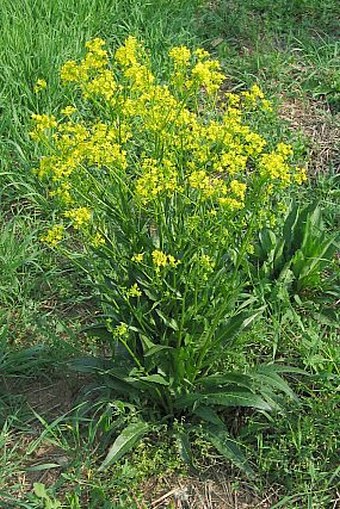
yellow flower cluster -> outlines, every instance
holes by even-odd
[[[129,328],[127,324],[123,322],[121,322],[113,331],[114,338],[115,337],[121,338],[125,338],[128,336],[129,332]]]
[[[267,154],[263,154],[260,159],[260,171],[263,176],[272,180],[276,180],[280,181],[283,185],[291,183],[291,176],[290,167],[287,161],[288,157],[292,154],[292,148],[284,143],[279,143],[276,150]]]
[[[155,198],[158,194],[168,194],[172,195],[176,190],[179,191],[180,189],[178,185],[178,173],[176,168],[170,160],[165,159],[160,163],[153,159],[147,158],[141,164],[142,175],[137,179],[135,191],[136,193],[136,197],[139,198],[144,205]]]
[[[129,36],[126,40],[124,44],[116,50],[115,55],[115,59],[120,65],[125,67],[132,66],[138,64],[138,59],[139,45],[135,37]]]
[[[144,253],[138,253],[134,255],[133,255],[131,259],[133,261],[137,263],[141,263],[143,261],[144,257]]]
[[[35,84],[34,89],[33,89],[35,93],[38,93],[43,90],[47,88],[47,82],[43,79],[38,79],[36,83]]]
[[[244,205],[245,196],[247,185],[237,180],[232,180],[228,186],[221,178],[212,178],[203,170],[191,172],[188,178],[188,181],[191,187],[200,191],[202,199],[216,198],[220,205],[231,210],[240,210]]]
[[[47,244],[51,247],[54,247],[63,239],[64,227],[63,225],[56,225],[49,229],[46,235],[45,235],[41,237],[41,241]]]
[[[294,176],[295,180],[295,182],[299,185],[300,185],[307,181],[307,173],[305,168],[297,168]]]
[[[156,270],[158,270],[162,267],[164,267],[169,266],[174,267],[179,264],[179,260],[176,260],[172,255],[168,255],[163,252],[160,250],[154,250],[152,253],[152,258],[154,266],[155,264]]]
[[[126,154],[119,143],[122,139],[126,140],[129,136],[128,128],[124,125],[117,127],[98,122],[91,126],[87,126],[69,121],[59,125],[53,137],[54,141],[55,151],[52,155],[41,158],[39,168],[36,170],[40,178],[47,176],[51,176],[54,181],[59,183],[62,188],[71,187],[70,183],[66,184],[64,180],[72,178],[72,174],[76,169],[79,174],[86,165],[100,167],[114,165],[115,168],[125,169],[127,164],[126,161]],[[41,128],[41,120],[36,132],[45,133],[47,120]],[[55,126],[56,122],[48,124]],[[42,139],[42,134],[40,134],[38,139]]]
[[[200,61],[194,66],[192,70],[192,74],[193,82],[199,85],[204,87],[209,95],[217,92],[220,86],[224,79],[224,75],[220,72],[221,68],[220,63],[215,60],[207,60],[205,61]]]
[[[255,84],[247,91],[241,92],[240,96],[242,97],[245,103],[246,107],[250,108],[256,108],[258,107],[266,111],[272,111],[272,106],[270,102],[265,97],[263,92],[257,84]]]
[[[75,82],[77,83],[89,80],[93,71],[97,71],[106,67],[108,63],[108,58],[107,51],[102,48],[105,46],[105,41],[99,38],[93,40],[86,43],[87,53],[85,57],[80,64],[78,64],[72,60],[65,63],[61,70],[61,79],[65,82]]]
[[[73,201],[71,194],[71,183],[66,181],[66,182],[61,183],[57,188],[51,191],[50,190],[49,196],[58,198],[60,200],[61,204],[65,206],[69,206]]]
[[[75,107],[71,105],[69,105],[67,106],[61,110],[61,112],[64,116],[69,117],[75,113],[77,111]]]
[[[115,192],[118,188],[129,195],[129,202],[136,212],[149,214],[181,199],[188,208],[203,205],[210,216],[230,212],[237,213],[252,203],[254,190],[262,185],[264,208],[269,209],[271,196],[293,183],[301,183],[306,179],[304,170],[293,168],[291,148],[283,143],[270,150],[266,139],[248,124],[248,112],[264,106],[264,94],[257,85],[240,94],[226,93],[217,106],[217,92],[224,79],[220,64],[203,49],[192,51],[184,46],[172,48],[169,53],[173,71],[167,82],[157,80],[152,72],[149,59],[142,45],[133,37],[128,37],[124,44],[115,51],[113,63],[109,61],[104,41],[98,38],[86,43],[86,54],[80,62],[69,61],[61,68],[62,81],[77,88],[79,105],[70,105],[61,110],[62,119],[58,120],[52,115],[33,115],[35,126],[31,136],[48,147],[36,170],[39,177],[48,179],[51,184],[50,195],[56,197],[65,209],[64,213],[72,222],[75,228],[82,228],[91,221],[91,213],[88,208],[94,197],[101,202],[102,196]],[[152,256],[154,264],[159,267],[173,264],[176,260],[156,250]],[[131,259],[140,263],[144,256],[141,252]],[[264,215],[269,218],[269,210],[264,210]]]
[[[205,254],[198,254],[194,256],[194,260],[197,265],[202,269],[200,272],[200,278],[204,281],[208,281],[209,277],[209,276],[214,270],[216,265],[214,261],[209,255]]]
[[[139,297],[143,294],[142,293],[137,283],[136,283],[132,285],[126,292],[127,297]]]
[[[91,218],[91,211],[86,207],[77,207],[79,208],[72,209],[65,212],[65,217],[70,218],[75,229],[80,229],[85,225],[86,225],[90,222]]]
[[[95,248],[100,248],[100,246],[105,245],[105,238],[98,232],[97,231],[93,237],[92,237],[91,241],[91,245]]]
[[[34,129],[30,133],[30,137],[34,140],[38,141],[45,135],[47,130],[54,129],[57,125],[56,119],[53,115],[41,114],[32,114],[32,119],[34,123]]]
[[[186,47],[184,46],[180,46],[178,47],[174,47],[170,49],[169,54],[170,57],[177,66],[187,66],[189,63],[191,55],[191,51]]]

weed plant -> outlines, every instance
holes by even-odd
[[[327,260],[319,256],[321,244],[330,241],[339,224],[339,180],[336,174],[336,114],[339,102],[337,20],[338,4],[333,0],[280,1],[258,0],[250,2],[221,0],[215,2],[118,0],[110,3],[99,0],[42,0],[18,2],[1,1],[0,112],[0,243],[1,271],[0,318],[1,420],[0,506],[13,507],[139,507],[151,478],[187,471],[177,456],[176,441],[182,457],[205,470],[204,461],[220,465],[229,478],[239,479],[238,472],[222,461],[208,442],[251,474],[233,437],[254,449],[246,451],[253,468],[256,464],[256,482],[245,483],[286,509],[335,507],[338,502],[337,419],[339,376],[338,288],[334,284],[340,268],[336,257]],[[56,150],[62,125],[82,123],[89,132],[84,144],[93,141],[95,117],[110,127],[116,118],[102,96],[83,97],[84,81],[61,85],[57,70],[67,58],[75,58],[77,69],[85,41],[100,36],[114,49],[130,34],[145,42],[146,50],[140,49],[140,61],[156,79],[150,87],[167,85],[177,101],[181,101],[171,80],[175,62],[167,57],[170,47],[203,45],[217,54],[227,74],[223,90],[248,90],[256,80],[275,103],[280,101],[285,119],[293,112],[293,135],[260,95],[254,108],[245,103],[247,95],[219,96],[218,104],[203,84],[182,107],[196,117],[202,132],[214,122],[219,125],[234,100],[239,101],[243,125],[268,142],[261,154],[275,151],[280,140],[293,144],[294,154],[287,157],[292,166],[312,150],[311,169],[322,173],[307,186],[281,189],[265,209],[268,216],[253,224],[247,242],[241,238],[250,228],[241,221],[256,213],[251,201],[254,179],[260,160],[249,155],[245,173],[232,177],[247,185],[243,206],[221,221],[217,196],[199,200],[199,215],[215,209],[219,226],[227,226],[231,233],[224,246],[227,253],[216,265],[216,252],[206,236],[214,220],[190,225],[190,231],[174,221],[175,204],[187,198],[179,217],[183,218],[203,190],[190,186],[188,160],[176,161],[184,191],[166,189],[145,203],[136,200],[136,184],[144,175],[142,150],[151,157],[158,157],[152,133],[143,126],[144,117],[131,113],[132,136],[125,144],[127,167],[124,173],[130,192],[115,202],[103,202],[99,184],[116,197],[111,165],[90,165],[85,158],[74,172],[98,184],[91,195],[82,183],[71,188],[73,203],[63,204],[60,196],[49,196],[60,187],[51,174],[40,180],[30,170],[40,155],[63,157]],[[81,350],[94,354],[104,350],[107,358],[80,360],[74,367],[101,374],[101,386],[86,392],[74,414],[41,416],[24,403],[24,396],[12,393],[11,386],[16,380],[34,393],[40,379],[55,387],[54,373]],[[225,308],[226,347],[220,349],[217,361],[195,380],[170,378],[178,316],[185,316],[183,341],[192,354],[194,344],[210,331],[211,318],[223,299],[229,300]],[[304,284],[315,259],[304,243],[294,241],[294,250],[287,249],[291,235],[282,235],[282,222],[293,195],[300,213],[311,200],[321,201],[323,223],[312,227],[307,236],[316,249],[318,261],[312,289]],[[280,366],[290,364],[309,373],[290,380],[299,401],[292,399],[285,413],[277,411],[277,396],[259,364],[274,361]],[[28,136],[31,113],[54,115],[58,123],[50,144],[41,146]],[[107,464],[128,449],[143,428],[149,436],[126,457],[119,459],[107,473],[97,470],[106,450],[128,424],[134,425],[126,443],[115,443]],[[123,213],[139,211],[139,215],[128,214],[125,239],[116,243],[116,221],[111,221],[112,211],[125,202]],[[182,389],[184,396],[194,394],[198,401],[167,413],[156,390],[178,401]],[[62,241],[50,252],[39,240],[47,235],[48,224],[62,226]],[[127,94],[133,87],[113,56],[108,67]],[[99,312],[95,297],[102,295],[100,323],[88,331],[88,340],[77,333],[80,323],[92,322]],[[186,316],[179,310],[186,290],[186,305],[193,302],[190,285],[199,280],[197,302]],[[246,391],[246,405],[267,404],[273,412],[234,409]],[[206,165],[207,176],[230,186],[227,167],[218,172]],[[208,390],[201,381],[213,374],[229,376],[228,385],[220,385],[221,378]],[[168,263],[157,270],[151,252],[162,251]],[[195,138],[215,155],[222,152],[203,135]],[[197,247],[205,263],[209,256],[215,267],[204,267],[191,257]],[[223,264],[224,272],[215,292],[205,293]],[[212,390],[224,399],[224,405],[201,400]],[[123,342],[131,344],[143,369],[136,368]],[[76,229],[76,209],[91,217]],[[265,246],[259,258],[259,239],[269,236],[274,242]],[[78,109],[69,119],[59,113],[69,105]],[[245,251],[235,277],[231,276],[243,244]],[[115,336],[122,321],[129,328],[126,337]],[[242,479],[231,486],[236,499],[242,491]],[[144,355],[162,342],[168,349]],[[163,212],[168,222],[159,230],[157,221]],[[165,211],[154,208],[158,199],[168,205]],[[53,349],[30,348],[41,341]],[[190,359],[180,358],[178,366],[190,366]],[[296,258],[307,260],[296,272]],[[118,361],[121,368],[118,379],[113,373]],[[130,313],[130,305],[141,313],[136,318]],[[198,63],[191,57],[188,73]],[[156,101],[148,101],[150,115]],[[296,132],[296,124],[304,131],[303,137]],[[72,269],[64,254],[75,261]],[[185,146],[173,151],[185,155]],[[177,437],[163,432],[170,427]],[[130,257],[144,254],[141,262]],[[271,383],[277,374],[270,368]],[[95,238],[99,246],[90,245]]]
[[[103,363],[115,389],[137,405],[138,411],[157,421],[181,420],[189,414],[205,422],[207,435],[218,449],[237,460],[238,456],[215,409],[240,406],[268,410],[274,406],[273,388],[292,394],[274,367],[260,368],[251,373],[217,373],[218,362],[237,346],[235,336],[261,313],[255,301],[243,291],[243,270],[252,251],[255,234],[270,223],[280,230],[278,216],[284,208],[284,193],[306,180],[305,170],[294,165],[293,150],[288,144],[265,138],[259,131],[272,107],[257,85],[239,95],[228,93],[217,95],[224,77],[219,64],[203,48],[193,51],[182,45],[169,50],[169,74],[160,77],[153,75],[149,53],[131,35],[109,61],[104,41],[98,38],[86,43],[86,56],[78,63],[71,59],[61,68],[61,78],[67,88],[73,88],[73,102],[61,110],[59,120],[54,115],[33,114],[34,127],[29,136],[40,145],[43,154],[37,164],[36,173],[49,187],[49,195],[54,199],[58,221],[41,239],[54,248],[77,237],[82,240],[83,258],[75,258],[91,278],[101,298],[105,321],[101,326],[101,337],[111,352],[112,361]],[[118,458],[150,429],[141,419],[127,427],[117,439],[103,466]],[[36,88],[45,92],[46,82],[39,81]],[[251,126],[258,115],[257,131]]]

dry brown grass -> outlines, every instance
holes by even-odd
[[[318,101],[283,98],[280,111],[280,115],[289,125],[293,131],[301,131],[306,140],[309,150],[309,155],[308,170],[310,175],[314,175],[320,172],[328,172],[331,167],[335,168],[335,172],[340,170],[340,114],[333,114],[331,110],[324,102]]]

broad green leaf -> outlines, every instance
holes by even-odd
[[[104,359],[95,357],[80,357],[69,361],[68,366],[78,372],[83,373],[96,373],[106,371],[114,366],[114,362],[108,359]]]
[[[169,346],[163,345],[154,345],[145,353],[145,357],[150,357],[159,353],[162,351],[167,350],[173,350],[173,348]]]
[[[33,490],[35,495],[39,498],[44,499],[48,498],[48,495],[46,491],[45,485],[41,483],[34,483],[33,486]]]
[[[149,350],[155,346],[155,345],[148,337],[143,334],[140,334],[140,337],[143,347],[144,354],[146,354]]]
[[[211,387],[211,386],[215,387],[222,386],[230,386],[234,385],[250,389],[254,386],[252,378],[248,375],[235,373],[227,373],[223,375],[219,374],[207,376],[197,380],[198,383],[206,387]]]
[[[102,471],[112,464],[117,461],[126,453],[133,448],[136,443],[148,432],[150,428],[148,424],[144,422],[140,421],[138,422],[132,423],[126,427],[123,431],[117,438],[111,447],[106,457],[100,466],[98,471]]]
[[[277,242],[277,239],[274,232],[271,230],[266,228],[260,232],[259,236],[261,251],[261,255],[262,261],[270,257]]]
[[[235,337],[235,336],[248,327],[262,314],[265,308],[263,307],[259,309],[252,313],[244,311],[233,316],[228,320],[228,322],[220,326],[216,333],[216,339],[214,343],[217,345],[226,343]]]
[[[177,323],[175,319],[170,317],[166,317],[162,311],[158,309],[156,309],[156,312],[158,315],[162,320],[166,326],[174,330],[174,331],[178,331],[179,329],[178,323]]]
[[[257,395],[248,392],[240,393],[212,393],[203,397],[203,402],[208,405],[216,405],[226,407],[245,407],[254,408],[260,410],[269,411],[273,409],[264,399]]]
[[[205,436],[222,456],[229,460],[250,477],[254,477],[254,473],[241,449],[236,440],[232,439],[229,434],[225,429],[215,426],[211,426],[204,428]]]
[[[142,376],[138,379],[149,383],[150,383],[162,385],[166,386],[170,384],[169,383],[164,377],[159,374],[151,374],[153,375]]]
[[[194,469],[193,464],[193,458],[191,446],[189,438],[188,433],[183,430],[179,430],[176,434],[177,439],[179,448],[179,453],[184,462],[189,465],[192,469]]]
[[[283,238],[285,241],[287,245],[288,249],[290,249],[290,245],[292,240],[292,234],[294,230],[298,220],[298,211],[299,213],[298,207],[294,201],[293,200],[290,211],[287,217],[286,217],[283,229]]]
[[[271,372],[269,371],[267,372],[258,373],[256,378],[260,382],[261,386],[265,386],[265,385],[269,386],[286,394],[293,399],[297,399],[296,395],[289,386],[287,382],[274,371]]]
[[[224,424],[223,422],[213,409],[210,407],[201,405],[193,411],[193,414],[196,415],[206,422],[212,424],[219,426],[223,426]]]
[[[271,372],[289,374],[298,374],[306,376],[309,376],[307,372],[301,369],[296,367],[278,364],[270,364],[266,365],[261,365],[256,368],[256,371],[265,373]]]
[[[238,392],[236,391],[228,393],[229,392],[201,393],[192,393],[178,398],[175,404],[177,408],[185,408],[196,404],[195,411],[201,403],[205,406],[209,406],[213,405],[227,407],[245,407],[254,408],[260,410],[269,411],[273,408],[264,400],[259,396],[250,392]]]

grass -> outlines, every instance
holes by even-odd
[[[98,312],[95,297],[90,295],[87,283],[71,264],[43,248],[38,241],[50,211],[47,198],[30,170],[35,159],[35,149],[27,135],[31,112],[50,110],[68,101],[58,84],[57,71],[63,61],[80,56],[85,41],[97,35],[105,38],[112,47],[131,33],[143,38],[156,58],[154,65],[161,69],[164,55],[172,44],[203,45],[221,59],[228,76],[228,89],[242,89],[257,80],[282,112],[277,128],[285,137],[298,139],[301,157],[310,159],[311,184],[300,200],[309,200],[311,193],[322,201],[328,231],[336,231],[340,224],[340,187],[336,173],[339,162],[336,144],[339,131],[339,52],[338,31],[339,5],[335,0],[272,1],[266,0],[218,0],[211,2],[191,0],[106,1],[102,0],[23,0],[20,4],[2,0],[0,7],[0,108],[0,440],[2,455],[0,462],[0,507],[11,508],[57,507],[60,500],[65,508],[99,508],[184,507],[188,496],[192,507],[202,507],[204,497],[208,508],[215,497],[215,507],[237,507],[235,500],[249,507],[328,509],[339,503],[339,480],[337,422],[340,353],[336,317],[339,292],[328,297],[334,314],[327,318],[323,313],[325,301],[318,305],[305,303],[299,319],[291,306],[283,302],[278,315],[262,322],[253,333],[253,360],[275,358],[307,370],[308,378],[296,377],[291,381],[300,402],[268,422],[259,416],[246,416],[235,420],[240,440],[249,446],[248,456],[257,470],[257,480],[249,482],[213,452],[203,440],[197,439],[194,454],[199,477],[193,477],[181,459],[175,441],[165,433],[156,435],[105,473],[98,473],[98,463],[109,444],[111,419],[123,419],[128,410],[101,395],[101,406],[93,389],[94,380],[65,372],[65,361],[84,351],[95,351],[101,347],[79,330]],[[32,87],[39,77],[48,81],[48,94],[36,95]],[[33,482],[44,483],[51,502],[32,490]],[[241,350],[235,363],[249,362],[249,353]]]

